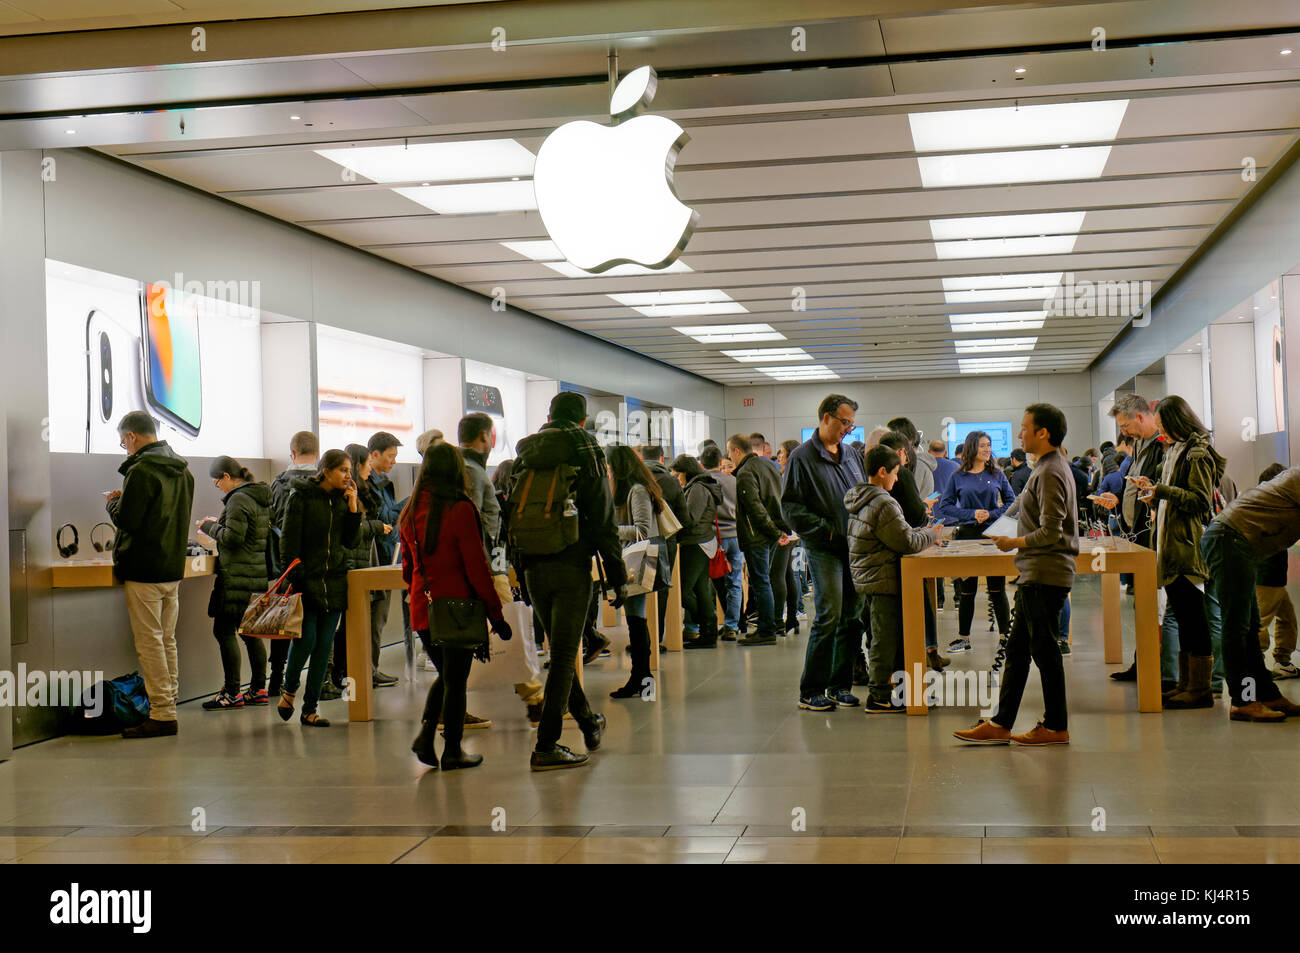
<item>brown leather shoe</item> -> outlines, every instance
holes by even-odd
[[[1012,738],[1011,731],[989,720],[984,720],[971,729],[954,731],[952,735],[961,741],[973,744],[1008,744]]]
[[[1230,719],[1238,721],[1272,723],[1284,721],[1286,717],[1286,712],[1273,709],[1262,703],[1257,701],[1241,706],[1234,706],[1230,708]]]
[[[169,736],[175,736],[178,730],[176,720],[164,721],[147,718],[146,720],[134,726],[124,729],[120,734],[125,738],[145,738]]]
[[[1261,703],[1266,707],[1272,710],[1281,712],[1289,716],[1300,715],[1300,706],[1281,695],[1278,699]]]
[[[1011,740],[1018,745],[1027,746],[1039,746],[1065,744],[1069,744],[1069,735],[1067,730],[1048,730],[1041,722],[1028,732],[1011,736]]]

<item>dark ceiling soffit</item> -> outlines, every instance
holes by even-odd
[[[1151,309],[1153,314],[1159,304],[1172,295],[1178,295],[1182,280],[1210,250],[1221,240],[1243,215],[1267,194],[1276,182],[1300,157],[1300,138],[1283,155],[1276,160],[1266,174],[1259,179],[1255,186],[1234,205],[1219,223],[1206,236],[1197,248],[1152,296]],[[1130,325],[1124,325],[1089,365],[1089,371],[1100,362],[1112,351],[1123,344],[1133,330]]]
[[[283,227],[295,230],[353,252],[361,253],[395,268],[403,269],[428,281],[472,295],[478,295],[474,291],[424,272],[409,268],[389,259],[260,211],[222,198],[212,193],[102,152],[87,148],[80,148],[76,151],[105,160],[154,178],[173,186],[217,201]],[[688,375],[713,386],[725,386],[719,382],[624,346],[608,339],[565,324],[507,302],[507,307],[511,310],[550,324],[569,333],[596,340],[604,344],[621,349],[639,358],[658,364],[675,372]]]
[[[73,110],[50,110],[0,114],[0,121],[47,119],[71,116],[106,115],[233,106],[376,99],[464,92],[487,92],[583,86],[608,86],[608,72],[529,79],[377,88],[373,86],[292,95],[256,96],[132,104]],[[720,64],[658,71],[660,80],[666,80],[829,69],[855,68],[1061,52],[1077,52],[1090,46],[1074,42],[932,52],[924,55],[908,54],[793,60],[746,64]],[[1114,49],[1296,35],[1296,27],[1190,33],[1131,38],[1107,38],[1107,49]]]

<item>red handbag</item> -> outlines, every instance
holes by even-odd
[[[709,560],[708,571],[710,579],[718,579],[730,573],[732,568],[721,542],[720,528],[715,517],[715,530],[718,547],[715,553]]]

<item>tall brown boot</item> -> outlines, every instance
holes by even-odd
[[[1163,708],[1167,710],[1176,710],[1206,708],[1212,708],[1214,703],[1210,685],[1213,666],[1213,655],[1196,656],[1188,655],[1188,682],[1185,690],[1163,700]]]
[[[1186,652],[1180,651],[1178,655],[1178,676],[1176,686],[1173,688],[1162,692],[1162,699],[1166,700],[1185,691],[1188,686],[1188,656]]]

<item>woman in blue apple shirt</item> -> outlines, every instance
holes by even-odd
[[[1015,495],[1005,474],[992,463],[991,440],[985,432],[973,431],[967,435],[959,453],[960,465],[952,474],[943,496],[935,508],[935,515],[947,523],[956,525],[955,539],[980,539],[985,529],[1001,516],[1014,500]],[[986,590],[995,615],[1000,636],[998,650],[992,670],[998,672],[1004,660],[1009,623],[1009,604],[1005,589],[1005,576],[986,577]],[[961,579],[959,599],[959,636],[948,645],[949,652],[971,651],[970,636],[978,577]]]

